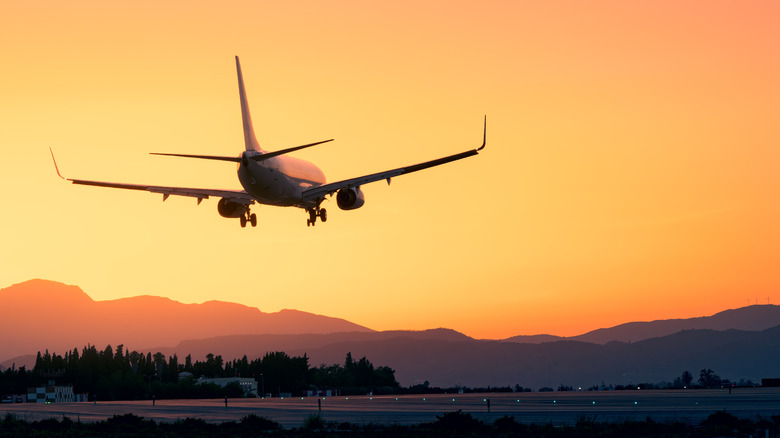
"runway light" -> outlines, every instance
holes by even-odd
[[[455,402],[455,398],[453,398],[452,401]]]
[[[635,400],[634,405],[637,405],[639,403],[637,402]]]
[[[594,401],[591,403],[594,405],[597,403]]]
[[[426,401],[426,398],[423,398],[423,401]]]
[[[396,396],[395,400],[398,401],[398,398]]]

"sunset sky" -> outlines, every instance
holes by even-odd
[[[286,307],[341,318],[378,330],[448,327],[477,338],[502,338],[523,334],[573,335],[629,321],[702,316],[753,303],[780,303],[780,3],[776,1],[362,1],[133,1],[32,1],[0,3],[0,203],[0,289],[36,277],[78,285],[96,301],[148,294],[190,303],[218,300],[242,303],[270,313]],[[366,205],[356,211],[342,211],[328,201],[329,221],[308,229],[303,210],[257,206],[258,228],[241,229],[238,220],[219,217],[213,197],[196,207],[196,200],[137,192],[71,185],[57,178],[48,150],[52,147],[65,177],[121,182],[240,190],[234,164],[153,156],[149,152],[239,155],[243,142],[234,55],[240,56],[255,130],[263,148],[273,150],[335,137],[336,141],[291,155],[317,163],[331,182],[474,149],[482,142],[482,116],[487,115],[487,147],[479,156],[365,187]]]

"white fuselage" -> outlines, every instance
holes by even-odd
[[[316,205],[303,205],[302,192],[307,189],[321,185],[326,182],[324,174],[315,164],[299,159],[283,155],[257,162],[250,157],[261,155],[263,152],[246,151],[242,154],[237,171],[239,180],[245,190],[262,204],[281,206],[298,206],[304,208],[316,207]]]

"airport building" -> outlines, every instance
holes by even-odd
[[[205,384],[209,383],[224,387],[231,383],[238,383],[241,388],[244,392],[245,396],[258,396],[258,391],[257,382],[252,378],[242,378],[238,377],[226,378],[204,378],[202,377],[196,380],[196,384]]]
[[[304,395],[308,397],[329,397],[333,396],[333,391],[330,389],[326,389],[324,390],[308,390],[304,391]]]
[[[73,389],[72,385],[55,386],[52,381],[48,385],[36,387],[29,387],[27,393],[27,403],[69,403],[77,401]]]
[[[762,381],[762,387],[780,387],[780,378],[763,378]]]

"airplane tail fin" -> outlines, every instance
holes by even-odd
[[[242,72],[238,56],[235,56],[239,88],[244,137],[245,143],[245,147],[247,151],[256,151],[261,152],[262,150],[259,145],[254,132],[245,89]]]

